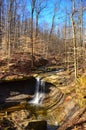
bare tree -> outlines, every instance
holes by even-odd
[[[35,8],[36,14],[36,39],[38,35],[38,30],[39,18],[40,13],[45,9],[47,5],[47,1],[45,0],[36,0],[36,4]]]
[[[73,35],[73,39],[74,53],[74,61],[75,75],[75,81],[77,78],[77,50],[76,37],[76,24],[73,17],[74,17],[75,11],[76,13],[75,8],[75,0],[72,0],[72,10],[71,19],[72,25]]]
[[[13,34],[13,12],[14,0],[9,0],[8,7],[8,46],[7,44],[8,52],[8,67],[9,69],[9,65],[11,56],[12,42],[13,38],[12,40]]]
[[[51,26],[49,37],[50,40],[52,35],[52,34],[54,30],[55,24],[55,20],[58,9],[59,9],[60,1],[57,2],[57,0],[54,0],[54,4],[53,13]],[[59,4],[58,5],[58,3],[59,3]]]
[[[31,38],[32,50],[32,68],[33,66],[33,19],[35,7],[36,0],[31,0]]]

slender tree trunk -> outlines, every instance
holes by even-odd
[[[12,21],[13,13],[13,4],[14,0],[10,0],[9,3],[8,16],[8,68],[9,70],[9,66],[11,55],[11,48],[12,50],[11,45],[12,40],[11,39],[13,35],[12,30],[13,32],[12,28],[13,30],[12,26],[13,22],[12,24],[13,20]]]
[[[50,40],[54,29],[54,23],[56,14],[55,13],[57,12],[54,12],[54,14],[52,18],[52,23],[49,36],[49,38]]]
[[[65,66],[67,69],[67,48],[66,35],[66,29],[67,17],[66,19],[65,23],[66,21],[65,26]]]
[[[33,68],[34,56],[33,58],[34,54],[33,53],[34,53],[33,50],[34,52],[33,45],[33,17],[34,13],[35,5],[36,0],[32,0],[31,7],[31,39],[32,49],[32,66]]]
[[[38,16],[39,16],[38,12],[36,12],[36,39],[38,36]]]
[[[31,18],[32,18],[31,21],[31,38],[32,50],[32,68],[33,66],[33,11],[32,9]]]
[[[81,4],[80,11],[80,47],[83,47],[83,36],[82,38],[83,34],[83,13],[82,4],[82,0],[80,0],[80,6]]]
[[[73,8],[71,18],[72,25],[73,35],[73,39],[74,53],[74,63],[75,77],[75,82],[77,79],[77,51],[76,38],[76,27],[75,22],[73,18],[75,11],[75,2],[76,1],[72,0],[73,2]]]
[[[10,34],[10,30],[11,28],[10,25],[11,27],[10,22],[10,18],[11,20],[10,15],[10,9],[8,12],[8,43],[7,47],[8,51],[8,70],[9,68],[10,59],[11,51],[11,45]]]
[[[1,21],[2,17],[2,10],[1,12],[2,6],[2,0],[0,0],[0,48],[2,45],[2,28],[1,30],[2,26],[2,19]]]

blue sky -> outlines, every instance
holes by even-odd
[[[56,17],[56,21],[55,19],[56,23],[60,23],[64,21],[66,16],[66,7],[69,12],[70,10],[69,6],[70,7],[71,6],[71,2],[68,2],[71,0],[61,0],[61,3],[58,2],[56,3],[59,9],[57,10]],[[51,24],[53,12],[54,4],[53,5],[54,1],[55,0],[52,0],[48,1],[48,9],[45,9],[41,15],[41,20],[45,20],[50,24]],[[60,0],[56,0],[58,1]],[[66,1],[66,2],[65,3],[65,1]]]
[[[67,15],[66,17],[66,11],[67,9],[67,13],[71,12],[72,6],[71,7],[72,3],[71,0],[56,0],[56,1],[56,3],[59,9],[58,9],[56,14],[55,23],[57,25],[57,29],[59,26],[63,26],[65,22],[67,16],[67,18],[68,22],[69,20],[69,16]],[[39,21],[40,27],[42,22],[43,24],[43,22],[47,24],[47,28],[49,25],[49,29],[51,27],[52,19],[54,4],[54,2],[55,0],[46,0],[48,1],[47,4],[47,8],[46,8],[41,12]],[[84,17],[85,20],[86,18],[86,10],[83,17]],[[76,7],[78,5],[77,1],[78,1],[80,0],[76,0]],[[86,4],[86,0],[84,0],[84,4]],[[29,7],[30,9],[30,4]],[[62,2],[59,2],[60,1]]]
[[[55,21],[57,24],[60,23],[60,25],[63,25],[65,20],[66,20],[66,16],[67,17],[67,21],[69,21],[71,12],[72,10],[72,4],[71,0],[61,0],[60,7],[58,11],[57,12],[56,21]],[[77,9],[81,8],[77,6],[79,6],[79,0],[75,0],[75,7],[76,9],[79,8]],[[86,23],[86,9],[83,13],[83,18],[85,25]],[[48,15],[49,19],[48,17],[48,22],[50,22],[51,24],[52,16],[51,15],[53,14],[50,14],[50,18]],[[85,6],[86,8],[86,0],[82,0],[83,2],[83,6]],[[54,0],[50,0],[52,1],[50,5],[51,5],[51,8],[53,8],[53,4],[52,4]],[[66,15],[66,9],[68,14],[69,12],[69,15]],[[79,16],[77,15],[76,15],[77,17]],[[56,0],[58,1],[60,0]],[[46,15],[45,17],[47,17]],[[52,11],[53,13],[53,10]]]

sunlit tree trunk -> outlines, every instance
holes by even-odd
[[[72,24],[73,36],[73,43],[74,49],[73,47],[74,51],[74,62],[75,76],[75,82],[77,79],[77,51],[76,38],[76,25],[73,17],[75,13],[75,2],[76,1],[72,0],[73,6],[71,7],[73,7],[72,11],[71,20]]]

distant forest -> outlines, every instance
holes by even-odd
[[[51,0],[51,2],[48,0],[0,0],[0,59],[4,59],[6,60],[8,65],[10,64],[11,60],[17,53],[21,53],[21,56],[16,59],[22,58],[23,54],[27,52],[27,57],[29,57],[31,61],[31,66],[34,66],[34,58],[37,57],[43,58],[45,59],[54,61],[55,64],[65,63],[65,67],[69,69],[72,65],[73,66],[75,71],[75,78],[77,75],[78,68],[81,68],[84,72],[86,61],[86,1],[84,0],[67,0],[67,4],[65,0]]]

